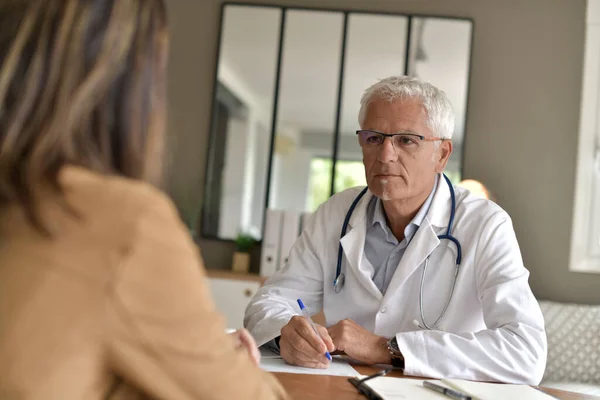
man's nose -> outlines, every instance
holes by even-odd
[[[385,137],[383,142],[378,150],[378,157],[379,161],[384,162],[392,162],[397,160],[398,156],[394,147],[393,142],[393,138],[389,137]]]

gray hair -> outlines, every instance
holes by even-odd
[[[438,138],[451,139],[453,134],[455,121],[452,106],[446,95],[443,91],[431,84],[414,77],[402,76],[393,76],[381,80],[369,87],[364,93],[361,100],[361,106],[358,117],[361,128],[365,119],[368,106],[371,102],[377,99],[386,100],[390,102],[400,99],[417,99],[422,103],[427,113],[427,125]]]

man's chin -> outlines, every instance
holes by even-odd
[[[405,187],[389,187],[391,186],[386,187],[383,185],[372,185],[376,187],[369,186],[372,193],[377,197],[385,201],[394,200],[399,200],[407,198],[408,194]]]

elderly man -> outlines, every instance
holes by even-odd
[[[392,77],[380,81],[367,89],[361,101],[358,138],[362,151],[368,189],[353,188],[335,195],[316,211],[292,249],[286,266],[268,280],[246,309],[245,324],[260,345],[275,346],[288,363],[306,367],[326,368],[329,362],[325,352],[340,352],[367,364],[390,364],[402,368],[407,375],[534,384],[540,383],[545,367],[547,347],[542,314],[528,284],[529,273],[524,266],[510,218],[496,203],[471,195],[466,189],[453,187],[443,173],[453,148],[451,139],[454,127],[453,109],[444,93],[430,84],[410,77]],[[325,312],[326,326],[317,326],[318,336],[306,318],[300,315],[297,299],[301,299],[311,313]]]

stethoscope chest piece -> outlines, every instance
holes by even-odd
[[[345,281],[345,276],[342,272],[339,276],[334,279],[334,289],[336,293],[340,293],[344,285]]]

